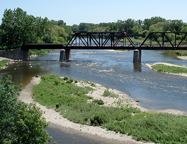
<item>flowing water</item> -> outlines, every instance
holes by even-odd
[[[117,51],[95,50],[72,50],[72,60],[68,62],[59,63],[59,58],[60,50],[55,50],[41,57],[35,58],[28,62],[22,62],[14,64],[4,70],[0,71],[0,77],[5,76],[3,75],[12,74],[13,80],[16,84],[22,83],[25,85],[30,81],[33,76],[38,75],[55,74],[55,75],[72,77],[72,78],[94,82],[99,83],[108,87],[122,91],[130,95],[134,99],[140,101],[140,105],[146,108],[153,110],[178,109],[177,110],[187,111],[187,77],[178,76],[160,73],[149,69],[145,64],[147,63],[164,62],[172,63],[187,66],[187,61],[177,59],[175,55],[172,51],[142,51],[142,64],[133,64],[133,51],[123,52]]]

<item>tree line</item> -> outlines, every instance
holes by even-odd
[[[157,17],[152,17],[148,19],[140,20],[129,19],[122,21],[124,20],[118,20],[117,22],[101,23],[97,24],[89,23],[81,23],[78,25],[74,24],[72,27],[72,29],[77,30],[82,30],[92,32],[126,32],[129,34],[146,34],[150,32],[179,32],[184,31],[182,32],[187,32],[187,23],[185,23],[181,20],[166,20],[165,18]]]
[[[153,17],[142,20],[126,19],[128,20],[119,20],[116,22],[101,23],[97,24],[89,23],[80,23],[79,25],[75,24],[71,26],[67,26],[63,20],[49,20],[48,18],[34,17],[33,15],[29,15],[24,11],[20,8],[12,10],[10,9],[6,9],[3,14],[2,23],[0,26],[0,46],[5,48],[16,45],[28,43],[67,43],[70,38],[74,30],[81,30],[91,32],[125,32],[128,34],[141,34],[146,35],[150,32],[187,32],[187,23],[185,23],[181,20],[167,20],[161,17]]]
[[[48,18],[34,17],[33,15],[29,15],[24,11],[20,8],[19,8],[12,10],[7,8],[4,12],[2,20],[2,24],[0,26],[0,44],[2,48],[4,46],[6,49],[8,45],[10,48],[16,45],[28,43],[66,43],[71,36],[72,31],[70,27],[65,25],[67,24],[62,20],[54,21],[56,20],[51,20],[51,22]]]

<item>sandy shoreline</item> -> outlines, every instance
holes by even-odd
[[[59,113],[52,109],[48,109],[44,106],[43,106],[38,103],[33,101],[32,96],[32,90],[34,85],[39,84],[40,80],[40,78],[38,78],[34,77],[28,85],[22,90],[18,99],[26,103],[33,103],[43,111],[43,115],[46,119],[47,121],[60,126],[62,127],[71,128],[78,131],[92,135],[94,135],[109,139],[115,140],[126,143],[135,144],[141,144],[144,142],[138,142],[132,139],[132,138],[133,137],[122,134],[117,133],[110,131],[108,131],[99,127],[96,127],[79,124],[74,123],[62,117]],[[101,96],[106,88],[106,87],[103,86],[99,84],[96,84],[96,87],[92,87],[96,90],[87,94],[95,99],[101,99],[105,102],[105,106],[117,106],[117,102],[120,101],[122,106],[128,104],[132,106],[132,107],[136,107],[140,109],[141,111],[152,112],[165,112],[174,114],[185,115],[185,112],[175,110],[155,111],[150,111],[140,106],[139,103],[134,100],[129,96],[119,91],[113,89],[109,89],[109,91],[111,91],[119,95],[119,98],[108,98]],[[78,83],[79,86],[84,86],[85,84],[81,82],[82,83]]]
[[[39,83],[40,82],[40,78],[38,78],[34,77],[31,81],[21,92],[19,98],[18,96],[18,100],[22,101],[28,104],[31,103],[33,103],[43,111],[43,115],[46,119],[47,121],[60,126],[74,129],[84,133],[87,133],[93,135],[99,136],[104,138],[116,140],[121,141],[127,143],[127,142],[130,143],[136,144],[134,143],[141,144],[143,143],[141,142],[137,142],[134,140],[133,140],[131,136],[124,135],[110,131],[108,131],[99,127],[96,127],[79,124],[74,123],[62,117],[59,113],[52,109],[48,109],[44,106],[43,106],[38,103],[33,101],[32,96],[32,92],[33,86]],[[95,95],[98,93],[99,93],[105,89],[106,88],[102,86],[97,92],[90,93],[91,95]],[[115,101],[109,100],[107,104],[108,105],[112,104]],[[105,97],[104,99],[105,103],[107,101]],[[100,86],[99,84],[95,84],[97,85],[96,87]],[[82,84],[81,82],[80,86]],[[134,103],[136,103],[135,100]],[[139,107],[138,104],[137,107]],[[130,101],[130,96],[129,99]],[[97,95],[96,97],[98,97]]]
[[[187,56],[177,56],[178,58],[183,60],[187,60]]]

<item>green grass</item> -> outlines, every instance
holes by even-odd
[[[75,86],[75,80],[66,77],[60,78],[54,75],[49,75],[44,77],[43,75],[41,83],[34,87],[34,99],[39,102],[43,105],[53,108],[60,113],[65,117],[70,120],[77,123],[94,126],[99,126],[106,129],[124,134],[131,135],[134,139],[148,142],[163,143],[187,143],[187,116],[178,116],[170,114],[154,113],[156,114],[146,113],[142,112],[138,109],[127,106],[119,108],[111,107],[107,107],[100,105],[103,101],[95,100],[91,103],[87,103],[87,100],[91,99],[91,97],[84,95],[93,89],[89,87],[82,88],[82,87]],[[108,91],[105,92],[108,93]]]
[[[179,56],[187,56],[187,51],[185,50],[178,50],[174,52]]]
[[[30,49],[29,51],[30,55],[36,55],[40,56],[46,53],[47,52],[53,50],[51,49],[39,49],[41,50],[34,49]]]
[[[1,61],[0,62],[0,68],[3,67],[7,66],[6,65],[6,63],[7,63],[11,60],[3,60]]]
[[[153,69],[161,72],[176,73],[187,73],[187,68],[173,66],[169,66],[162,64],[157,64],[152,66]]]
[[[119,96],[117,94],[110,92],[108,88],[104,91],[103,96],[106,97],[113,97],[114,99],[114,97],[118,98]]]

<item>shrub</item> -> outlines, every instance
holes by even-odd
[[[37,108],[33,105],[27,105],[23,103],[17,101],[17,97],[19,94],[20,89],[21,91],[21,86],[15,86],[12,81],[11,76],[6,77],[8,78],[3,78],[0,82],[0,143],[7,143],[5,144],[13,143],[14,144],[21,143],[25,144],[30,143],[43,143],[41,144],[49,143],[50,139],[46,130],[44,130],[44,129],[48,124],[42,116],[42,112]]]
[[[104,104],[103,100],[94,100],[91,102],[99,105],[104,105]]]
[[[6,66],[6,64],[11,60],[4,60],[0,61],[0,68]]]
[[[94,117],[90,119],[90,122],[92,126],[100,126],[108,121],[107,116],[103,113],[97,113],[93,116]]]
[[[108,97],[114,97],[118,98],[119,96],[118,95],[111,92],[110,92],[108,88],[104,91],[103,96]]]

